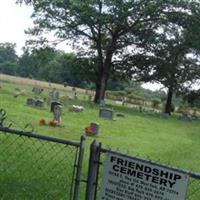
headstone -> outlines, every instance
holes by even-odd
[[[59,125],[61,121],[62,107],[61,105],[55,105],[54,108],[53,112],[54,116],[54,120],[59,123],[57,124]]]
[[[99,113],[99,117],[107,119],[113,120],[113,110],[105,108],[100,108]]]
[[[51,101],[51,105],[50,112],[53,112],[54,111],[54,107],[57,105],[60,105],[61,107],[62,104],[56,101],[53,101],[52,103]]]
[[[36,100],[35,102],[35,106],[41,108],[45,107],[44,106],[44,101],[42,100]]]
[[[40,95],[43,91],[43,89],[39,87],[33,87],[32,91],[36,96]]]
[[[35,106],[35,104],[36,100],[32,98],[28,98],[26,102],[27,105],[30,106]]]
[[[186,114],[182,114],[181,117],[180,115],[178,119],[182,121],[187,121],[188,122],[192,121],[192,120],[191,116],[189,116]]]
[[[55,89],[54,88],[51,95],[53,100],[58,100],[60,95],[59,93],[60,92]]]
[[[160,114],[161,118],[167,119],[171,116],[167,113],[162,113]]]

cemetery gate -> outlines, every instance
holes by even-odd
[[[179,169],[139,158],[130,156],[108,149],[102,148],[101,143],[99,143],[95,140],[90,147],[90,155],[88,175],[85,200],[200,200],[200,174],[184,170]]]
[[[83,158],[84,150],[84,137],[81,137],[80,142],[73,142],[37,134],[29,132],[19,131],[3,127],[0,127],[0,199],[4,200],[11,199],[21,199],[54,200],[58,199],[75,200],[82,199],[79,195],[80,179]]]

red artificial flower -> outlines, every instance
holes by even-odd
[[[91,127],[86,127],[85,129],[85,133],[88,134],[92,134],[93,132],[93,128]]]
[[[46,122],[43,118],[39,120],[39,124],[40,126],[45,125],[46,125]]]
[[[54,127],[58,125],[58,122],[54,120],[50,120],[52,121],[49,121],[48,125]]]

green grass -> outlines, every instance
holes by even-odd
[[[87,103],[87,98],[84,94],[78,95],[82,102],[83,100],[84,111],[81,113],[73,113],[68,110],[69,106],[73,104],[78,104],[80,100],[66,100],[64,96],[71,95],[71,91],[66,90],[61,91],[61,98],[64,105],[62,116],[62,126],[54,128],[47,126],[39,126],[38,123],[41,118],[44,118],[47,122],[53,118],[50,107],[46,105],[42,110],[26,106],[26,98],[35,96],[31,91],[32,87],[27,85],[19,85],[7,82],[0,82],[1,87],[0,92],[0,108],[4,108],[7,112],[7,117],[6,124],[13,123],[13,128],[21,129],[28,123],[32,124],[36,133],[72,140],[79,141],[82,134],[84,134],[84,128],[92,122],[98,122],[100,125],[99,137],[87,137],[86,142],[86,157],[88,157],[89,147],[90,143],[95,139],[102,143],[103,148],[108,148],[132,155],[137,155],[140,157],[162,162],[173,166],[195,171],[200,172],[200,161],[199,157],[200,153],[200,121],[185,122],[178,120],[175,115],[167,119],[160,118],[159,116],[151,116],[140,112],[134,108],[122,107],[114,105],[114,102],[110,101],[108,107],[112,108],[117,113],[123,113],[126,117],[115,117],[114,121],[102,119],[98,117],[99,108],[96,105],[92,110]],[[12,97],[15,92],[16,94],[15,87],[26,89],[25,95],[21,95],[16,98]],[[49,91],[46,88],[42,95],[44,98],[48,96]],[[88,158],[83,161],[87,164]]]
[[[39,126],[38,121],[43,117],[47,122],[53,118],[49,105],[42,110],[26,106],[26,101],[27,97],[35,96],[31,91],[32,87],[23,85],[18,85],[10,83],[1,83],[2,88],[0,90],[0,107],[5,109],[7,112],[7,123],[10,121],[20,127],[24,127],[27,123],[31,123],[34,128],[34,132],[51,136],[72,140],[79,140],[81,135],[84,134],[84,128],[90,124],[90,122],[98,122],[100,125],[100,132],[98,138],[87,137],[87,141],[88,145],[94,138],[101,142],[104,147],[110,146],[113,149],[118,149],[123,152],[128,152],[131,154],[149,157],[153,160],[159,160],[184,168],[200,171],[200,161],[199,157],[200,151],[199,147],[200,145],[200,121],[186,122],[177,120],[177,116],[173,116],[169,119],[163,119],[158,116],[152,116],[141,113],[135,109],[131,108],[116,106],[110,101],[109,107],[113,108],[116,113],[123,113],[126,117],[116,117],[113,121],[102,119],[98,117],[98,107],[91,109],[87,104],[87,100],[83,101],[85,110],[81,113],[74,113],[69,111],[68,107],[73,104],[79,103],[80,100],[73,101],[71,100],[65,100],[62,116],[62,127],[53,128],[48,126]],[[13,97],[15,87],[28,90],[24,96],[20,96],[16,98]],[[61,91],[61,95],[63,96],[67,94],[70,95],[71,91]],[[49,91],[45,89],[43,97],[47,96]]]
[[[65,197],[70,195],[71,183],[73,175],[73,168],[75,160],[76,148],[69,147],[64,145],[43,141],[37,139],[22,137],[15,135],[5,134],[1,133],[0,136],[0,183],[1,185],[0,190],[0,194],[1,200],[17,199],[32,199],[36,200],[41,199],[65,199]]]

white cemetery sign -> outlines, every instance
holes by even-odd
[[[106,153],[106,160],[103,181],[100,194],[100,200],[185,200],[186,196],[187,187],[189,176],[186,174],[178,172],[175,170],[169,169],[165,167],[155,165],[138,159],[121,156],[111,153]]]

